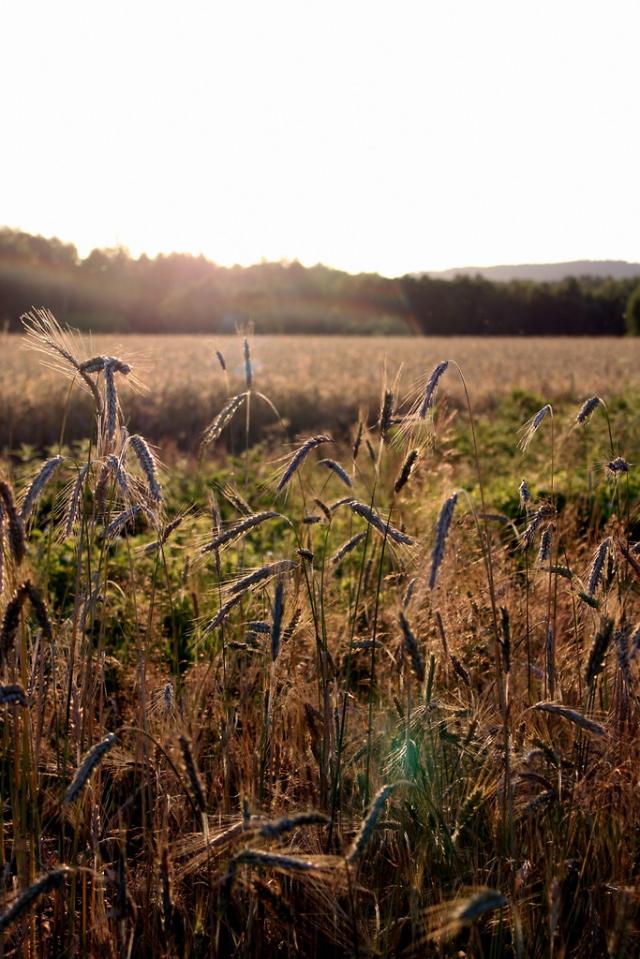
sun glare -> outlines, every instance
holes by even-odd
[[[283,258],[396,275],[412,270],[487,263],[586,258],[640,258],[636,227],[640,207],[635,166],[640,134],[629,118],[635,116],[635,41],[640,15],[635,3],[614,2],[606,19],[597,3],[422,2],[325,4],[271,3],[118,3],[102,9],[70,1],[53,5],[26,0],[2,8],[3,55],[0,66],[3,94],[2,210],[5,224],[75,242],[84,254],[97,245],[125,244],[134,253],[177,250],[201,252],[225,265]]]

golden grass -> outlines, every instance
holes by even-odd
[[[422,380],[441,358],[458,361],[465,374],[476,410],[491,409],[497,399],[519,389],[551,401],[583,402],[586,393],[621,393],[640,384],[640,339],[584,338],[514,338],[311,337],[267,336],[252,340],[252,358],[255,387],[271,399],[288,424],[292,435],[353,422],[361,405],[376,411],[384,372],[390,382],[401,366],[403,390]],[[125,355],[147,386],[145,393],[135,392],[123,382],[120,399],[135,429],[152,441],[169,439],[188,450],[221,407],[227,382],[214,351],[220,350],[226,358],[228,376],[243,390],[246,369],[241,339],[230,336],[116,336],[95,336],[87,354]],[[40,446],[51,444],[58,436],[66,405],[69,381],[44,368],[37,354],[25,352],[18,336],[4,336],[1,341],[0,388],[0,447],[11,448],[24,442]],[[66,418],[66,436],[76,439],[87,434],[77,396]],[[453,402],[462,403],[462,389],[456,378],[450,377],[446,390]],[[274,414],[254,403],[254,414],[265,426]],[[40,400],[46,394],[46,407]]]
[[[97,400],[97,423],[74,395],[59,408],[93,439],[67,455],[22,516],[17,507],[42,463],[5,459],[1,479],[3,584],[0,588],[0,856],[0,951],[30,959],[64,956],[247,957],[483,956],[595,959],[638,955],[640,886],[638,771],[640,760],[640,510],[633,462],[639,452],[637,424],[624,397],[638,386],[625,344],[607,361],[603,341],[571,343],[575,380],[568,383],[569,347],[549,342],[433,341],[383,341],[396,358],[385,363],[373,352],[382,342],[322,340],[322,357],[308,340],[252,342],[253,386],[245,406],[206,459],[177,457],[160,482],[138,418],[150,403],[171,436],[177,410],[164,402],[184,389],[184,415],[195,404],[202,430],[231,394],[247,387],[243,342],[216,340],[204,358],[195,338],[146,341],[149,391],[128,403],[121,377],[107,384],[97,363],[90,400]],[[355,435],[359,403],[372,403],[356,456],[351,441],[283,452],[284,474],[270,460],[283,450],[281,433],[252,422],[268,389],[292,408],[308,390],[319,428]],[[428,416],[398,422],[397,404],[383,399],[402,351],[418,351],[406,376],[423,382],[440,359],[451,361]],[[555,404],[533,436],[526,459],[515,453],[518,432],[493,416],[494,397],[517,386]],[[574,419],[586,395],[620,398],[610,440],[603,406],[577,431]],[[454,433],[447,399],[459,389],[452,360],[467,364],[473,404],[457,413]],[[52,405],[53,373],[28,377],[33,416]],[[213,364],[213,347],[226,351],[231,383],[204,386],[222,374]],[[141,373],[127,347],[134,344],[94,343],[91,351],[115,352]],[[122,433],[120,404],[103,402],[115,381],[134,438]],[[248,433],[231,458],[224,444],[231,428]],[[616,455],[632,463],[629,472],[594,468]],[[518,488],[525,472],[531,500],[520,505]],[[26,368],[32,360],[13,352],[6,364]],[[409,449],[416,452],[403,483],[397,484]],[[471,420],[477,388],[486,414]],[[420,409],[420,391],[407,398],[404,410]],[[252,450],[247,441],[252,428],[265,445]],[[277,479],[289,471],[287,486],[276,496]],[[327,469],[327,448],[341,469]],[[151,364],[153,348],[166,360]]]

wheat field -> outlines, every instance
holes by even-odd
[[[4,339],[1,381],[4,455],[0,477],[0,794],[3,806],[0,950],[8,956],[297,957],[633,957],[640,947],[639,765],[640,527],[638,345],[633,341],[570,341],[121,338],[82,341],[41,311],[28,319],[25,340]]]
[[[275,403],[293,438],[300,431],[326,428],[344,429],[355,420],[362,405],[374,416],[384,376],[391,382],[400,372],[400,388],[404,396],[443,356],[456,361],[464,371],[477,410],[491,410],[500,399],[518,390],[533,395],[544,401],[579,402],[585,389],[622,394],[640,389],[640,339],[585,338],[503,338],[325,337],[257,336],[253,341],[256,386]],[[87,351],[129,357],[146,388],[136,393],[124,386],[121,400],[126,415],[136,422],[136,428],[156,442],[166,441],[194,451],[199,433],[222,402],[228,387],[244,375],[240,338],[229,336],[103,336],[94,337]],[[42,447],[56,442],[64,419],[69,440],[83,438],[86,410],[81,396],[67,409],[69,379],[52,375],[35,354],[25,351],[20,336],[0,337],[0,448],[14,448],[23,443]],[[463,393],[459,382],[450,383],[448,401],[460,405]],[[256,426],[268,426],[266,412],[254,410]],[[227,381],[215,353],[224,355],[228,374]]]

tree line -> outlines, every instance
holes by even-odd
[[[321,265],[306,268],[297,262],[262,263],[249,267],[221,267],[201,256],[178,254],[132,257],[124,248],[96,249],[82,259],[74,245],[6,228],[0,230],[0,321],[5,329],[18,330],[20,315],[33,306],[48,306],[61,322],[92,331],[153,332],[232,332],[250,322],[258,333],[396,334],[411,333],[438,335],[617,335],[640,332],[640,286],[637,280],[577,278],[551,283],[513,281],[505,284],[477,277],[461,276],[446,280],[423,275],[388,279],[375,274],[353,275]]]

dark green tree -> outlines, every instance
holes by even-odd
[[[627,332],[632,335],[640,335],[640,284],[631,292],[627,302],[625,313],[625,321]]]

